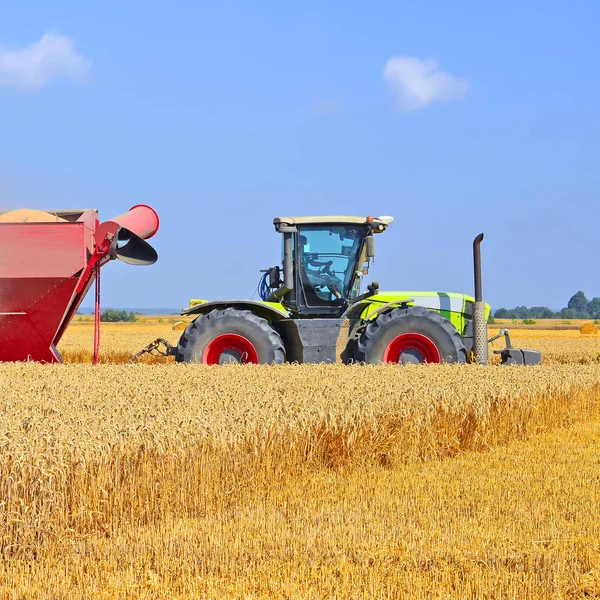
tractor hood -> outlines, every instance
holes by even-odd
[[[468,295],[448,292],[414,291],[381,291],[377,295],[371,296],[363,301],[365,307],[360,316],[367,320],[373,317],[386,305],[390,304],[390,309],[400,305],[404,299],[408,305],[421,306],[438,312],[448,319],[454,324],[458,331],[462,333],[468,321],[472,320],[474,298]],[[490,316],[490,306],[486,304],[486,319]]]
[[[370,301],[377,303],[387,303],[406,298],[412,298],[414,302],[409,303],[419,306],[422,306],[429,309],[470,314],[471,310],[466,310],[466,304],[474,302],[474,297],[458,293],[417,291],[380,291],[377,295],[370,298]]]

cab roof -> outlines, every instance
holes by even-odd
[[[289,217],[278,217],[273,220],[273,224],[277,230],[279,226],[310,225],[341,225],[345,224],[360,225],[369,225],[373,228],[374,232],[381,232],[385,230],[389,224],[393,222],[394,218],[389,216],[371,217],[347,216],[335,215],[337,216],[311,216]]]

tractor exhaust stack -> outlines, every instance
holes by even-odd
[[[484,237],[483,232],[474,239],[473,246],[474,281],[475,293],[475,302],[473,308],[473,352],[475,360],[478,364],[487,365],[488,359],[488,332],[486,316],[486,306],[483,300],[482,295],[481,253],[479,248]]]

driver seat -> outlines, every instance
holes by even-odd
[[[307,307],[331,307],[340,304],[341,300],[336,298],[330,299],[325,299],[318,294],[314,285],[309,278],[305,262],[301,260],[299,265],[300,275],[300,281],[302,285],[302,291]],[[330,294],[329,290],[324,285],[325,293]]]

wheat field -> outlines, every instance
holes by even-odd
[[[599,344],[596,336],[576,336],[574,331],[511,331],[513,344],[545,349],[544,366],[526,368],[470,365],[388,366],[295,365],[267,366],[144,364],[0,365],[0,598],[600,598],[600,429]],[[171,322],[103,325],[104,362],[120,362],[156,337],[179,338]],[[60,346],[67,362],[79,363],[90,353],[92,325],[75,322]]]

